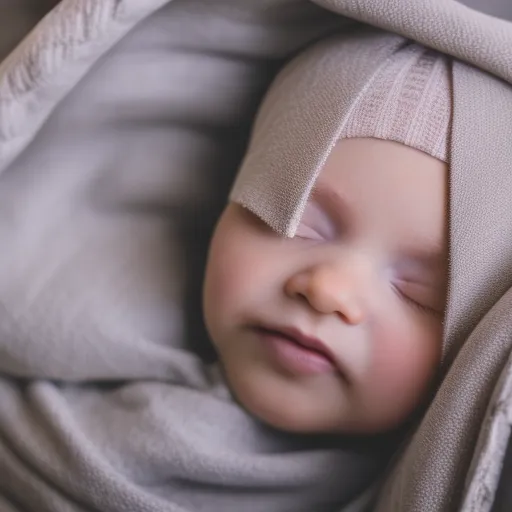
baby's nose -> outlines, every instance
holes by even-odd
[[[305,301],[316,311],[323,314],[339,314],[348,324],[357,325],[365,320],[365,308],[363,302],[363,279],[356,270],[349,265],[341,267],[337,265],[319,265],[293,275],[286,283],[286,292],[288,296]]]

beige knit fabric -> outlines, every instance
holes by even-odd
[[[381,71],[374,76],[357,100],[348,119],[343,127],[340,138],[370,137],[398,142],[422,151],[443,161],[448,162],[448,134],[451,116],[451,103],[450,64],[448,58],[439,53],[416,44],[412,44],[403,48],[391,57]]]

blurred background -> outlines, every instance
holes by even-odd
[[[37,22],[48,11],[60,1],[58,0],[0,0],[0,61],[4,58]],[[512,0],[460,0],[464,3],[469,6],[492,15],[508,19],[512,21]]]
[[[16,45],[37,22],[42,16],[58,3],[58,0],[0,0],[0,60],[12,50]]]

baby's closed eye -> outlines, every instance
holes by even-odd
[[[300,223],[296,232],[295,237],[305,239],[319,241],[331,241],[339,236],[339,228],[327,212],[314,200],[310,200],[307,204]]]
[[[442,313],[444,309],[444,295],[439,286],[432,282],[426,282],[403,279],[396,279],[391,283],[394,289],[402,299],[414,306],[418,307],[426,311],[430,311],[434,313]]]

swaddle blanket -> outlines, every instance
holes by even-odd
[[[288,75],[291,94],[267,97],[234,191],[243,194],[245,203],[280,233],[291,234],[312,183],[329,150],[340,116],[364,80],[406,36],[461,59],[453,68],[454,98],[450,201],[452,257],[443,382],[410,444],[387,476],[375,509],[387,512],[406,511],[490,510],[509,433],[511,373],[507,361],[510,351],[511,211],[508,205],[512,183],[509,170],[512,109],[512,26],[445,0],[405,1],[323,0],[319,2],[227,0],[119,1],[65,0],[0,67],[0,210],[2,247],[0,285],[0,510],[113,510],[184,511],[211,510],[335,510],[333,500],[348,506],[374,478],[386,456],[367,448],[279,435],[256,423],[234,404],[220,378],[191,351],[197,321],[184,322],[185,285],[201,281],[184,271],[197,252],[194,236],[208,228],[218,203],[211,191],[226,192],[259,98],[283,60],[320,37],[336,32],[364,56],[353,63],[354,81],[338,104],[329,103],[340,96],[322,43],[307,53],[312,72]],[[367,29],[352,20],[373,25],[397,35]],[[269,182],[277,193],[267,195]]]

